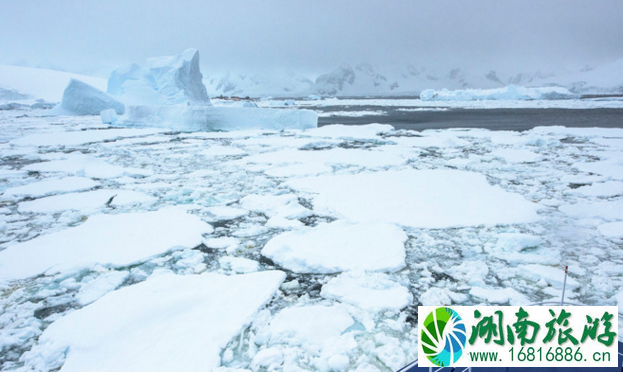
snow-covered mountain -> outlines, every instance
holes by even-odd
[[[470,71],[458,68],[440,72],[413,64],[407,64],[381,67],[367,63],[354,65],[344,64],[333,70],[318,76],[314,79],[294,72],[275,74],[258,74],[250,75],[229,73],[222,76],[212,75],[205,82],[211,95],[266,96],[302,96],[312,94],[327,96],[394,95],[416,95],[426,89],[488,89],[504,87],[510,84],[529,87],[554,86],[566,87],[575,93],[623,93],[623,59],[595,68],[588,67],[574,72],[547,73],[539,72],[530,73],[502,74],[495,71]]]

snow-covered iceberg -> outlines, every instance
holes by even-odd
[[[145,67],[135,64],[123,66],[112,72],[108,82],[107,92],[128,105],[176,105],[207,106],[211,105],[206,89],[202,81],[203,77],[200,71],[199,58],[199,52],[195,49],[189,49],[178,55],[153,58],[148,59]]]
[[[64,92],[62,100],[59,104],[50,111],[50,115],[99,115],[102,111],[112,109],[118,114],[123,114],[126,106],[107,94],[81,81],[75,79],[71,79]]]
[[[199,52],[195,49],[188,49],[180,55],[148,59],[146,67],[133,64],[122,67],[114,71],[109,79],[107,92],[125,103],[128,108],[126,116],[116,119],[107,112],[101,115],[104,123],[134,126],[163,127],[183,131],[229,130],[248,129],[304,129],[317,127],[317,115],[314,111],[261,109],[250,107],[213,107],[203,83],[199,63]]]
[[[449,90],[445,89],[439,90],[428,89],[424,90],[420,93],[420,99],[426,101],[463,101],[486,100],[552,100],[577,99],[581,96],[562,87],[539,87],[529,88],[512,85],[503,88],[493,89],[481,89]]]

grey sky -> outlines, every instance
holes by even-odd
[[[578,68],[586,64],[597,64],[623,58],[623,0],[580,1],[574,0],[407,1],[337,0],[328,1],[262,0],[253,1],[157,0],[110,0],[102,1],[80,0],[0,0],[0,63],[29,65],[87,72],[110,70],[120,63],[139,61],[151,56],[175,54],[189,47],[200,49],[204,72],[243,71],[255,72],[270,69],[285,69],[311,73],[325,72],[343,63],[369,62],[383,64],[408,61],[442,70],[457,67],[482,70],[491,69],[511,72]]]

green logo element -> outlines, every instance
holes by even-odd
[[[440,307],[431,312],[425,319],[423,323],[423,328],[420,333],[420,340],[424,353],[431,362],[437,366],[444,367],[454,364],[462,355],[467,339],[466,328],[464,322],[457,312],[447,307]]]

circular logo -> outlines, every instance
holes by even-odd
[[[462,356],[467,338],[465,325],[462,319],[456,311],[446,307],[440,307],[431,312],[425,319],[423,323],[423,328],[420,333],[420,340],[424,353],[431,362],[437,366],[444,367],[452,365]]]

